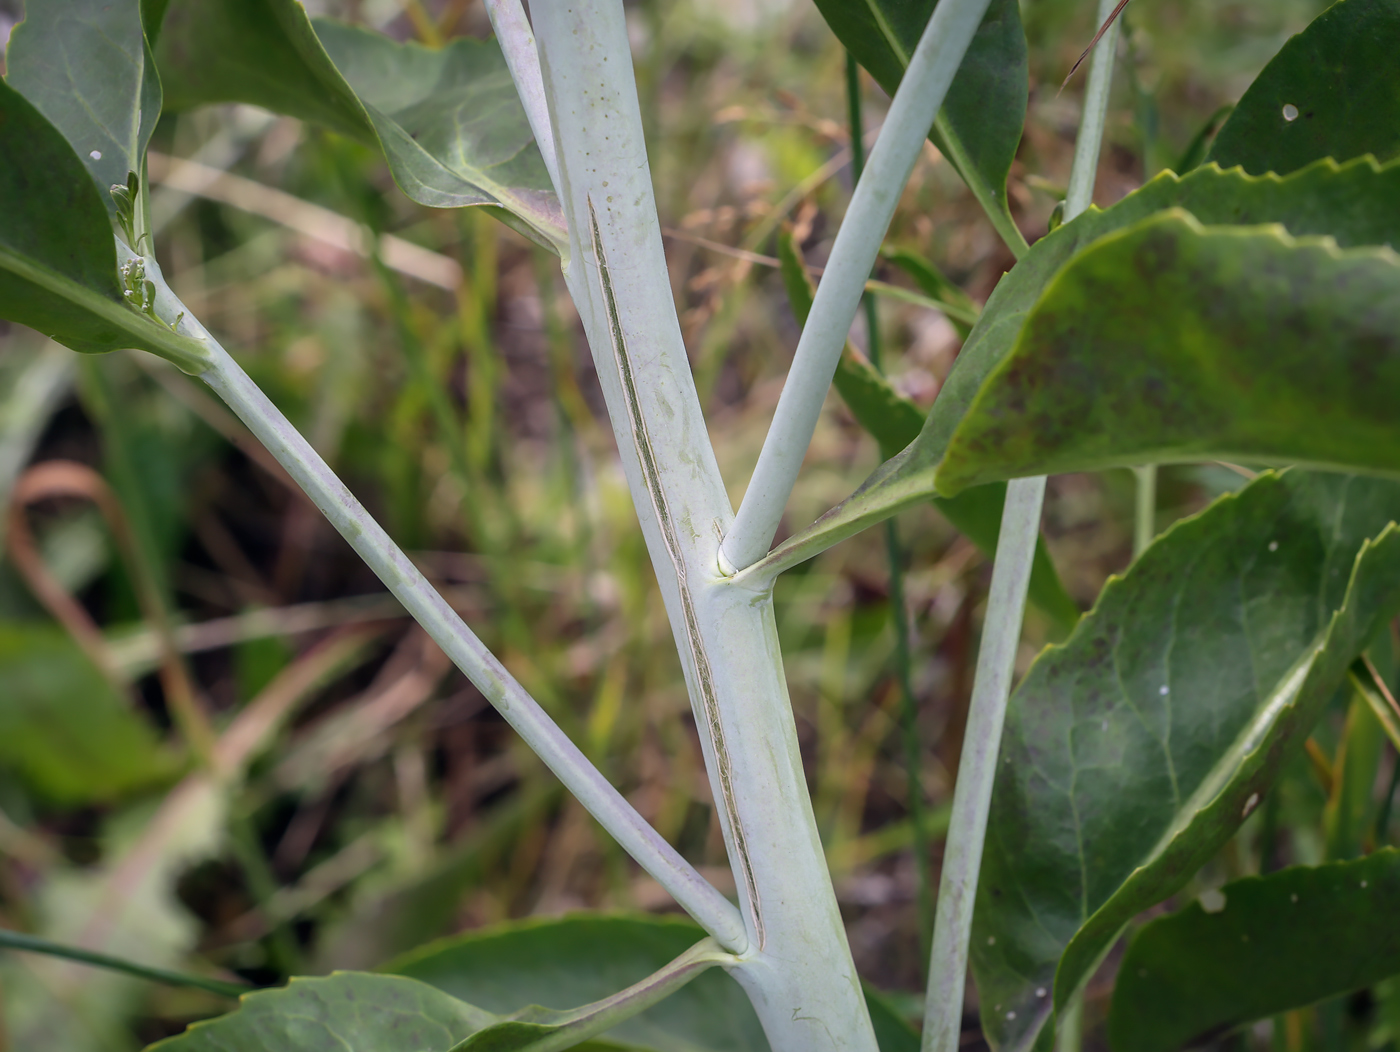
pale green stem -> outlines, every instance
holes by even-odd
[[[1157,465],[1146,465],[1134,469],[1136,488],[1133,555],[1136,559],[1152,542],[1155,536],[1157,477]]]
[[[984,629],[954,795],[952,815],[943,861],[930,962],[922,1048],[926,1052],[955,1052],[959,1045],[970,932],[996,765],[1038,531],[1046,478],[1012,480],[1008,485]]]
[[[896,207],[928,133],[988,5],[988,0],[945,0],[935,8],[893,101],[838,233],[757,464],[732,528],[727,533],[719,555],[722,572],[731,574],[754,563],[767,552],[801,466],[867,280]]]
[[[548,109],[535,37],[520,0],[486,0],[487,12],[523,106],[552,183],[557,193],[560,183],[556,146]]]
[[[1013,675],[1033,557],[1038,539],[1046,479],[1042,476],[1009,482],[981,647],[956,787],[940,885],[922,1043],[923,1052],[957,1052],[975,897],[1003,726]],[[1088,208],[1092,198],[1105,120],[1117,32],[1116,24],[1098,43],[1091,59],[1089,81],[1065,206],[1066,223]],[[1099,25],[1113,12],[1115,0],[1100,0]]]
[[[750,948],[729,971],[748,993],[773,1052],[876,1052],[875,1036],[854,966],[815,822],[782,666],[769,580],[744,584],[718,574],[718,547],[734,516],[709,439],[677,316],[666,268],[622,0],[575,0],[534,6],[534,26],[560,162],[562,201],[572,239],[563,274],[586,331],[622,464],[680,653],[719,819],[750,937]]]
[[[163,317],[185,312],[184,327],[205,345],[210,365],[199,377],[229,405],[427,633],[497,709],[577,799],[650,875],[671,892],[678,903],[725,947],[741,953],[748,941],[739,912],[666,842],[606,780],[460,618],[302,436],[229,355],[185,309],[164,284],[157,269],[148,274],[158,286],[158,309]]]

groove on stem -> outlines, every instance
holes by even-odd
[[[592,245],[597,262],[600,286],[607,313],[611,342],[623,390],[629,424],[647,490],[677,582],[683,613],[687,642],[698,685],[707,731],[713,746],[722,799],[752,915],[758,949],[764,948],[764,930],[759,893],[735,794],[733,772],[708,655],[701,636],[685,562],[662,482],[655,452],[642,411],[591,195],[587,200]]]

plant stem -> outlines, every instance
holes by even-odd
[[[535,37],[520,0],[486,0],[487,12],[523,106],[552,183],[559,193],[560,181],[555,139],[545,96],[544,85]]]
[[[742,950],[746,940],[738,911],[665,842],[605,779],[472,632],[311,447],[219,344],[205,333],[213,364],[202,378],[247,425],[387,587],[585,807],[638,863],[674,895],[678,903],[700,924],[728,948]]]
[[[1083,1017],[1083,991],[1079,991],[1072,998],[1063,1011],[1056,1041],[1056,1052],[1080,1052],[1082,1045]]]
[[[975,896],[999,747],[1039,526],[1046,479],[1038,476],[1009,482],[980,653],[944,859],[927,996],[922,1052],[956,1052]],[[1117,32],[1116,25],[1103,35],[1092,55],[1085,103],[1065,205],[1066,223],[1087,209],[1092,199],[1107,106]],[[1115,0],[1101,0],[1099,19],[1102,24],[1116,6]]]
[[[775,415],[734,523],[721,547],[721,569],[729,575],[757,561],[767,550],[779,522],[808,447],[866,281],[900,197],[948,89],[988,5],[988,0],[945,0],[935,8],[889,110],[863,176],[857,184],[801,336]]]
[[[1120,29],[1116,20],[1101,37],[1091,56],[1080,127],[1064,207],[1064,221],[1069,222],[1087,209],[1092,201],[1113,72],[1114,60]],[[1099,0],[1098,25],[1107,20],[1117,5],[1113,0]]]
[[[626,477],[680,654],[719,819],[749,933],[751,947],[729,971],[748,993],[774,1052],[877,1052],[875,1037],[851,956],[815,821],[783,671],[768,579],[740,583],[719,574],[717,549],[734,516],[708,435],[672,297],[644,138],[622,0],[576,0],[569,4],[536,4],[534,25],[560,161],[562,201],[572,239],[563,274],[586,331]]]
[[[184,974],[156,967],[151,967],[109,955],[58,943],[39,937],[0,928],[0,949],[35,953],[67,959],[157,982],[172,986],[199,988],[228,998],[236,998],[253,991],[253,986]]]
[[[954,1052],[958,1049],[971,923],[998,753],[1039,527],[1045,477],[1014,480],[1008,485],[983,634],[954,796],[952,818],[944,855],[930,963],[922,1049],[926,1052]]]
[[[1155,538],[1157,474],[1157,466],[1153,464],[1135,468],[1136,498],[1135,509],[1133,555],[1135,559],[1142,554]]]

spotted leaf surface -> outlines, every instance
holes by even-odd
[[[1010,702],[976,903],[971,958],[988,1034],[997,1049],[1029,1049],[1049,1040],[1051,1017],[1092,970],[1129,919],[1180,888],[1260,803],[1288,750],[1305,738],[1354,657],[1400,605],[1400,485],[1381,480],[1297,471],[1263,477],[1171,529],[1120,579],[1112,579],[1067,643],[1041,654]]]

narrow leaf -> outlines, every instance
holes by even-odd
[[[916,405],[893,387],[888,380],[848,343],[844,349],[832,382],[861,426],[877,440],[883,458],[892,458],[917,438],[925,418]],[[967,491],[952,498],[932,497],[933,503],[956,528],[975,543],[988,558],[995,558],[1006,491],[1002,483]],[[1079,617],[1080,611],[1062,585],[1042,537],[1038,542],[1029,590],[1030,599],[1063,628],[1071,628]],[[780,273],[798,324],[805,324],[815,292],[800,253],[789,233],[779,236]],[[920,269],[931,284],[942,283],[941,276],[925,264]],[[917,267],[924,261],[908,253],[909,265]]]
[[[456,40],[437,51],[319,18],[313,26],[298,0],[172,0],[157,53],[167,92],[167,107],[177,110],[220,101],[247,102],[317,123],[382,149],[398,186],[416,202],[435,207],[486,206],[556,253],[568,241],[562,214],[501,52],[495,41]]]
[[[150,1045],[150,1052],[308,1052],[448,1052],[472,1034],[497,1022],[496,1017],[417,981],[401,977],[341,971],[327,978],[293,978],[286,987],[244,995],[238,1010],[214,1019],[193,1024],[184,1034]]]
[[[969,48],[929,137],[948,156],[1012,250],[1024,249],[1025,243],[1010,214],[1006,191],[1007,176],[1021,138],[1029,90],[1027,47],[1017,0],[994,0]],[[889,95],[894,95],[937,0],[816,0],[817,6],[836,36]]]
[[[990,376],[951,440],[935,480],[942,494],[1005,478],[1176,461],[1203,460],[1309,464],[1345,470],[1400,473],[1400,426],[1393,410],[1400,391],[1400,257],[1388,248],[1340,250],[1332,239],[1295,239],[1280,227],[1204,227],[1185,211],[1172,210],[1105,238],[1078,255],[1049,286],[1025,324],[1014,350]]]
[[[25,20],[15,28],[6,51],[7,79],[11,87],[23,94],[67,139],[91,175],[108,210],[116,214],[108,187],[127,184],[129,172],[141,173],[146,147],[161,112],[161,88],[143,31],[141,5],[132,0],[28,0]]]
[[[1249,1022],[1369,986],[1400,971],[1400,852],[1390,847],[1361,860],[1310,867],[1296,867],[1263,877],[1247,878],[1224,886],[1209,913],[1197,902],[1172,915],[1151,921],[1134,937],[1118,974],[1109,1022],[1109,1038],[1115,1052],[1169,1052]]]
[[[100,352],[127,347],[143,349],[167,358],[188,371],[199,371],[205,358],[203,345],[125,304],[118,274],[116,244],[107,212],[94,181],[63,135],[8,83],[0,82],[0,156],[7,159],[0,167],[0,317],[27,325],[77,351]]]
[[[1067,643],[1041,654],[1010,702],[992,805],[972,940],[973,965],[988,1034],[997,1049],[1028,1049],[1095,966],[1129,919],[1179,889],[1258,806],[1282,762],[1307,734],[1365,643],[1400,607],[1400,530],[1400,486],[1380,480],[1294,471],[1282,476],[1268,474],[1169,530],[1120,578],[1112,579]]]
[[[1292,38],[1254,81],[1216,138],[1208,157],[1224,167],[1242,165],[1248,173],[1289,173],[1325,156],[1341,161],[1369,154],[1383,162],[1400,155],[1400,80],[1395,71],[1395,56],[1400,47],[1400,0],[1341,0],[1327,8],[1304,32]]]

